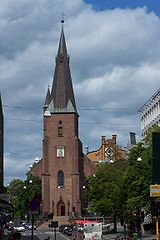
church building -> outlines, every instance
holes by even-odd
[[[56,61],[54,76],[51,90],[48,88],[43,110],[44,114],[43,138],[42,149],[43,147],[42,159],[32,167],[31,171],[32,175],[41,177],[42,186],[42,213],[53,213],[55,219],[61,221],[62,217],[80,216],[83,206],[83,194],[86,177],[87,176],[95,173],[96,166],[83,154],[82,148],[82,144],[79,138],[79,125],[78,121],[79,117],[76,105],[72,83],[71,73],[70,71],[69,60],[63,27],[62,25],[61,33]]]

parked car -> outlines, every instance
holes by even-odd
[[[20,232],[24,232],[25,231],[25,227],[23,226],[16,226],[18,227],[14,227],[14,231]]]
[[[60,225],[59,228],[59,232],[63,232],[63,228],[64,229],[66,225]]]
[[[68,226],[66,232],[66,233],[68,236],[72,236],[73,228],[72,226]]]
[[[69,226],[70,225],[66,225],[63,229],[62,232],[63,234],[67,234],[67,230]]]
[[[22,224],[20,225],[25,227],[26,223],[27,224],[29,223],[27,221],[23,221],[20,223]]]
[[[31,223],[27,223],[26,225],[25,223],[25,229],[30,230],[32,230],[32,224]],[[34,227],[33,229],[36,230],[36,226],[34,224],[33,228]]]
[[[75,227],[76,229],[76,226],[74,225],[69,225],[65,226],[65,227],[62,232],[67,235],[70,236],[72,236],[72,234],[74,230]]]
[[[103,224],[102,222],[102,229],[105,230],[110,230],[110,224],[108,223]]]

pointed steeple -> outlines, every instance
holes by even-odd
[[[43,108],[48,107],[48,106],[50,102],[51,94],[50,95],[49,85],[48,88],[45,101],[44,106],[45,107]]]
[[[67,52],[67,48],[64,35],[63,24],[62,26],[61,34],[60,38],[57,56],[56,59],[56,63],[53,81],[52,88],[50,96],[50,103],[47,109],[51,112],[49,113],[60,112],[67,112],[65,113],[72,112],[78,114],[77,112],[75,100],[74,95],[70,70],[69,63],[69,57]]]
[[[60,39],[58,51],[58,56],[64,57],[68,57],[67,53],[67,49],[65,39],[63,27],[62,25],[62,29]]]

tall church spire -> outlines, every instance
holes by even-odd
[[[64,20],[63,19],[61,33],[59,44],[58,51],[56,59],[56,63],[53,81],[52,87],[51,91],[50,102],[48,105],[48,110],[52,113],[57,112],[61,113],[67,112],[65,113],[72,112],[77,113],[76,105],[74,95],[70,70],[69,63],[69,57],[67,51],[67,47],[66,45],[64,32],[63,28],[63,24]]]

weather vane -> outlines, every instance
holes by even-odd
[[[64,22],[64,16],[65,16],[64,12],[62,12],[61,17],[61,21],[62,25]]]

